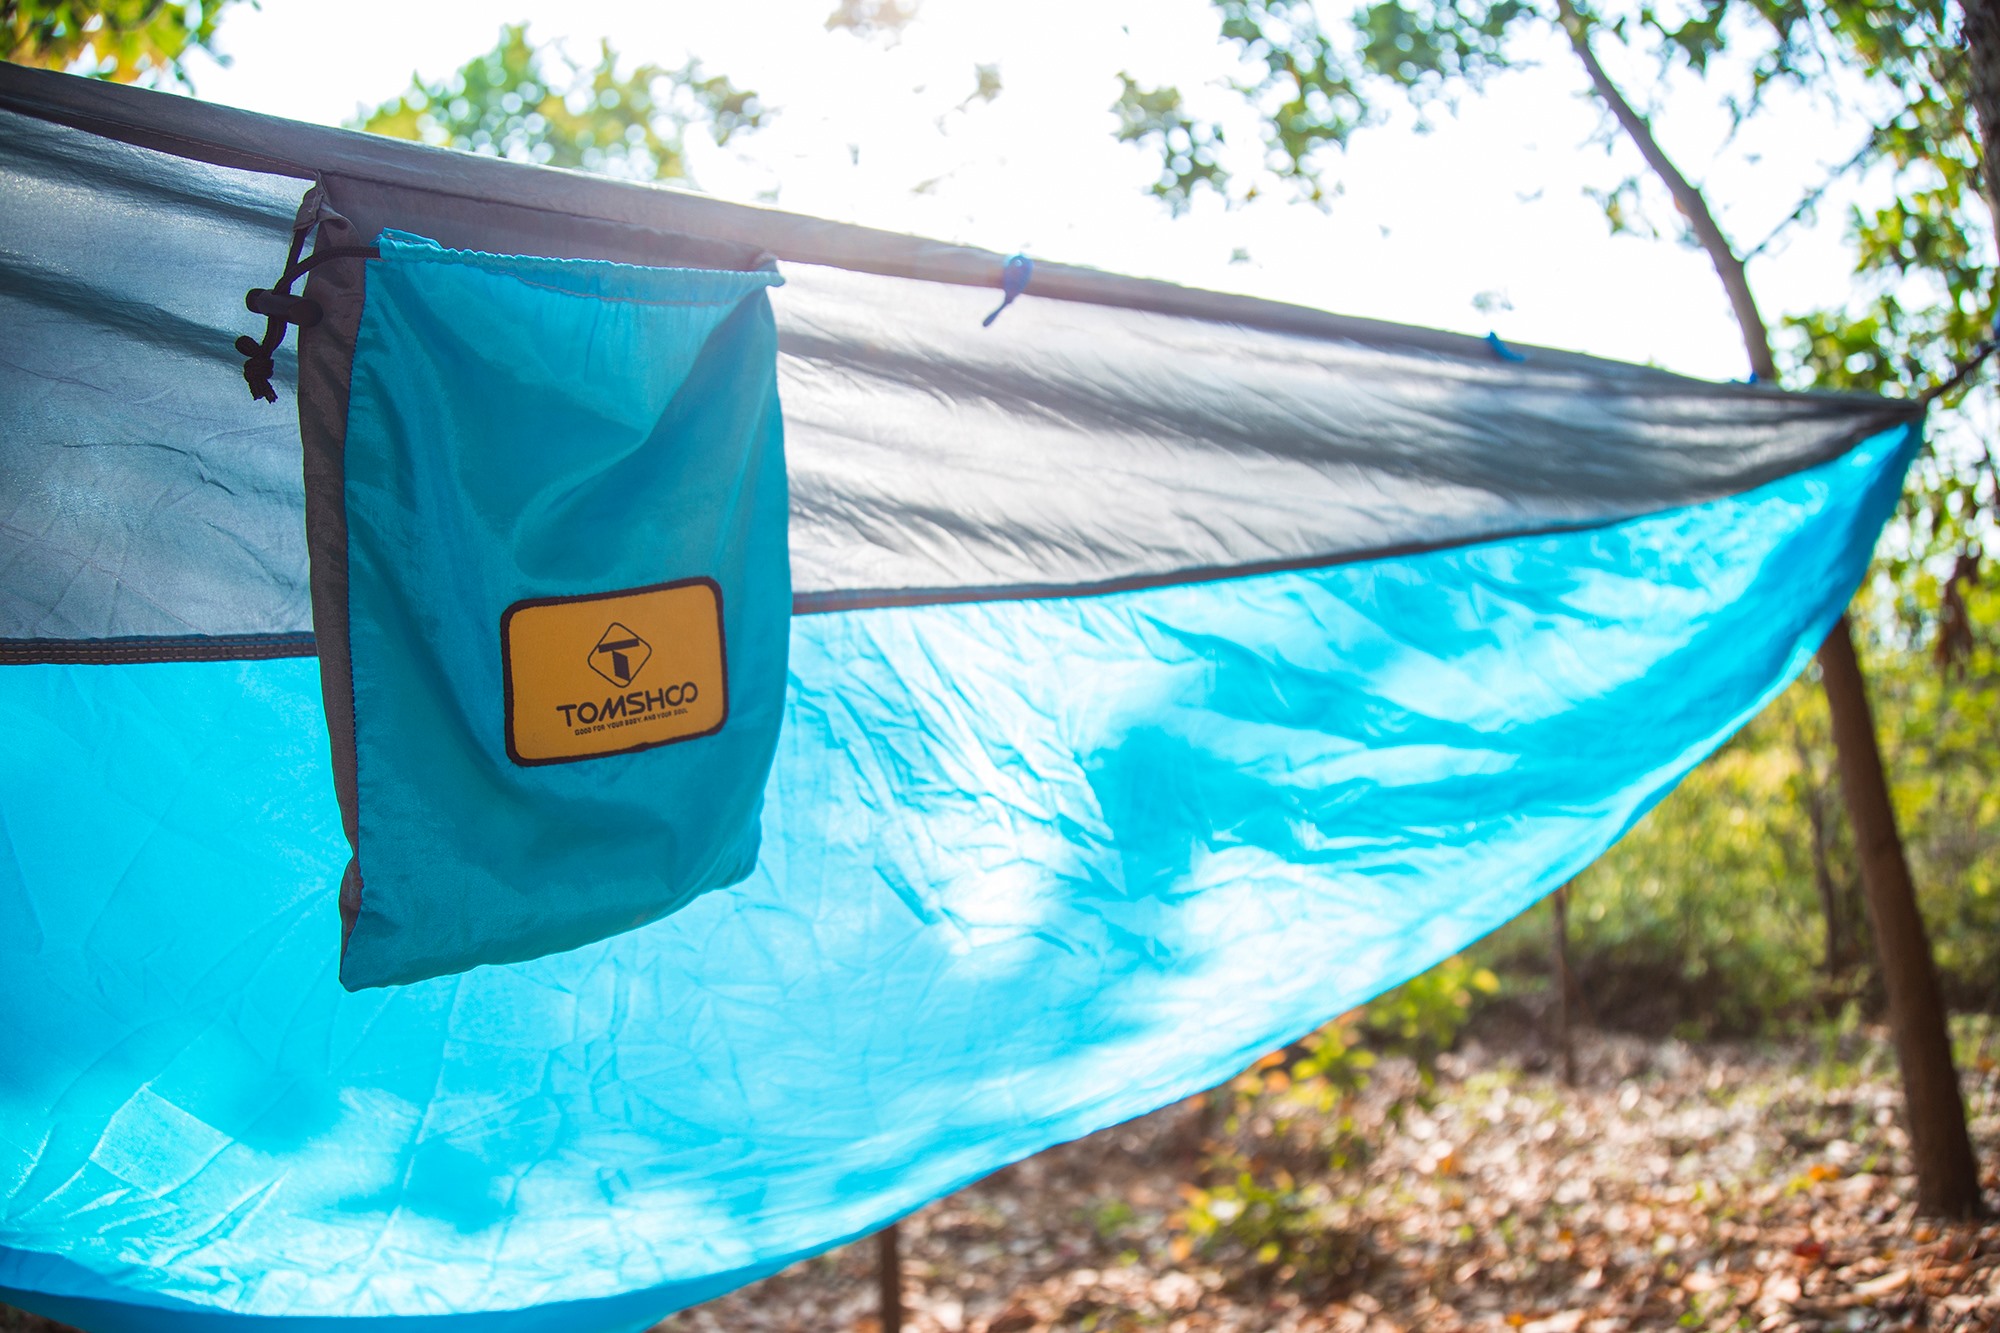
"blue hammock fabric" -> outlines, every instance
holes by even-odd
[[[465,1328],[631,1328],[865,1231],[1018,1157],[1175,1100],[1479,938],[1588,863],[1799,669],[1850,594],[1897,492],[1911,437],[1898,431],[1822,468],[1745,496],[1596,531],[1344,567],[1099,599],[864,611],[795,621],[791,686],[757,877],[635,933],[557,957],[364,996],[343,993],[326,940],[327,893],[346,858],[317,724],[318,673],[306,662],[16,667],[0,678],[13,920],[0,923],[0,1004],[12,1019],[4,1290],[96,1330],[163,1328],[151,1306],[249,1314],[458,1315]],[[595,1298],[602,1310],[513,1311]]]
[[[1705,384],[1535,348],[1503,363],[1478,341],[1036,266],[1029,292],[984,330],[1003,259],[499,164],[482,164],[20,71],[0,71],[0,316],[40,334],[0,377],[0,457],[18,484],[0,570],[0,1299],[97,1330],[631,1330],[877,1227],[1005,1163],[1187,1096],[1489,933],[1585,866],[1798,673],[1860,581],[1921,434],[1908,405]],[[313,626],[298,435],[206,350],[241,312],[178,282],[228,281],[286,243],[303,185],[307,175],[367,234],[398,218],[454,245],[620,260],[637,251],[701,266],[680,237],[750,236],[787,267],[776,310],[791,501],[790,664],[754,874],[629,933],[535,960],[352,994],[339,984],[337,892],[348,854]],[[536,250],[491,235],[560,195],[589,224]],[[98,276],[142,232],[181,262]],[[276,365],[310,414],[321,362]],[[172,410],[132,405],[155,375]]]

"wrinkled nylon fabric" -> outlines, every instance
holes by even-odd
[[[1080,599],[885,608],[795,619],[785,722],[766,799],[759,873],[647,928],[566,954],[383,992],[344,994],[333,976],[331,897],[346,850],[331,790],[311,662],[12,667],[0,675],[0,1011],[9,1014],[0,1096],[0,1286],[25,1306],[88,1312],[99,1329],[222,1329],[251,1314],[307,1330],[335,1317],[410,1318],[410,1329],[622,1330],[871,1228],[1001,1164],[1216,1083],[1261,1052],[1426,967],[1517,913],[1588,862],[1799,670],[1859,581],[1916,440],[1897,428],[1830,462],[1740,495],[1609,526],[1315,570]]]
[[[1500,361],[1483,342],[1449,355],[1352,337],[1303,337],[1251,326],[1071,301],[1021,299],[989,328],[990,291],[790,264],[777,304],[791,484],[794,587],[802,610],[1105,590],[1284,568],[1613,521],[1731,494],[1832,457],[1892,422],[1907,405],[1823,395],[1769,394],[1580,357],[1537,352],[1524,362]]]
[[[775,383],[776,337],[764,291],[780,281],[775,272],[653,268],[448,251],[418,237],[384,232],[368,273],[345,436],[346,602],[358,795],[359,909],[343,950],[342,981],[352,987],[394,984],[570,949],[666,914],[701,892],[742,879],[757,863],[759,807],[782,712],[791,603],[782,429]],[[544,698],[521,699],[500,644],[511,607],[702,579],[722,648],[698,673],[718,720],[704,731],[632,753],[568,752],[580,762],[521,762],[511,729],[555,711]],[[588,724],[617,704],[616,737],[635,735],[626,701],[680,704],[684,648],[664,637],[642,648],[657,665],[616,676],[598,641],[642,644],[614,614],[583,609],[590,619],[565,634],[536,630],[530,613],[508,635],[515,654],[555,659]]]

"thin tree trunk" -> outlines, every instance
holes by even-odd
[[[1597,94],[1672,197],[1718,274],[1740,329],[1753,372],[1759,381],[1775,383],[1778,374],[1767,330],[1748,283],[1745,264],[1721,230],[1698,187],[1694,186],[1665,154],[1646,121],[1628,101],[1603,68],[1589,42],[1588,27],[1569,0],[1558,0],[1561,23]]]
[[[1933,1216],[1974,1216],[1981,1210],[1981,1196],[1935,973],[1889,797],[1865,686],[1847,617],[1842,615],[1817,654],[1831,714],[1845,801],[1855,834],[1863,884],[1890,1010],[1890,1019],[1906,1096],[1906,1122],[1917,1167],[1918,1210]],[[1665,154],[1647,123],[1611,80],[1589,44],[1589,27],[1569,0],[1558,0],[1559,21],[1599,97],[1669,192],[1711,260],[1735,314],[1752,369],[1761,381],[1776,382],[1775,358],[1742,261],[1718,225],[1704,197]],[[1982,15],[1991,15],[1991,4],[1980,0]]]
[[[1558,991],[1557,1016],[1563,1085],[1573,1087],[1577,1083],[1573,1029],[1572,998],[1574,987],[1568,949],[1567,908],[1568,884],[1557,889],[1551,897],[1552,906],[1555,980]]]
[[[1793,729],[1793,743],[1800,765],[1809,829],[1811,857],[1816,891],[1821,902],[1824,920],[1824,970],[1829,982],[1838,976],[1845,958],[1838,888],[1832,876],[1829,855],[1830,832],[1827,825],[1824,797],[1810,748],[1796,725]]]
[[[877,1271],[881,1333],[901,1333],[903,1324],[902,1275],[899,1250],[899,1224],[893,1223],[877,1232],[878,1248]]]

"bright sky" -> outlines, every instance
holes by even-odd
[[[501,22],[527,19],[533,35],[588,57],[605,37],[628,59],[676,66],[692,54],[778,110],[768,128],[692,155],[700,186],[723,197],[1206,287],[1244,291],[1356,314],[1571,348],[1722,379],[1746,374],[1741,345],[1706,257],[1669,241],[1612,235],[1586,187],[1608,188],[1641,166],[1627,146],[1591,142],[1601,122],[1574,58],[1552,35],[1533,66],[1494,78],[1486,95],[1431,114],[1427,133],[1407,109],[1360,137],[1327,174],[1342,190],[1325,211],[1273,192],[1233,210],[1210,198],[1179,220],[1146,193],[1157,163],[1113,138],[1118,72],[1180,87],[1198,107],[1230,108],[1226,80],[1240,72],[1205,0],[929,0],[899,40],[824,29],[835,0],[517,0],[510,4],[268,0],[227,12],[219,41],[233,64],[192,66],[199,96],[273,114],[334,124],[405,89],[413,70],[437,79],[491,47]],[[1731,143],[1718,92],[1693,85],[1658,96],[1647,69],[1613,67],[1653,103],[1658,132],[1689,174],[1705,184],[1739,245],[1760,239],[1863,141],[1865,122],[1791,95]],[[1849,278],[1841,233],[1851,186],[1831,194],[1816,226],[1794,228],[1751,271],[1768,319],[1842,299]],[[998,65],[1004,90],[992,103],[968,102],[978,64]],[[1255,142],[1249,121],[1231,139]]]

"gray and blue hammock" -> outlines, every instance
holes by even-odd
[[[1043,264],[649,188],[428,149],[9,66],[0,82],[0,1299],[97,1330],[630,1330],[862,1234],[1013,1160],[1182,1098],[1485,935],[1587,865],[1798,672],[1858,584],[1921,433],[1916,404],[1732,384]]]

